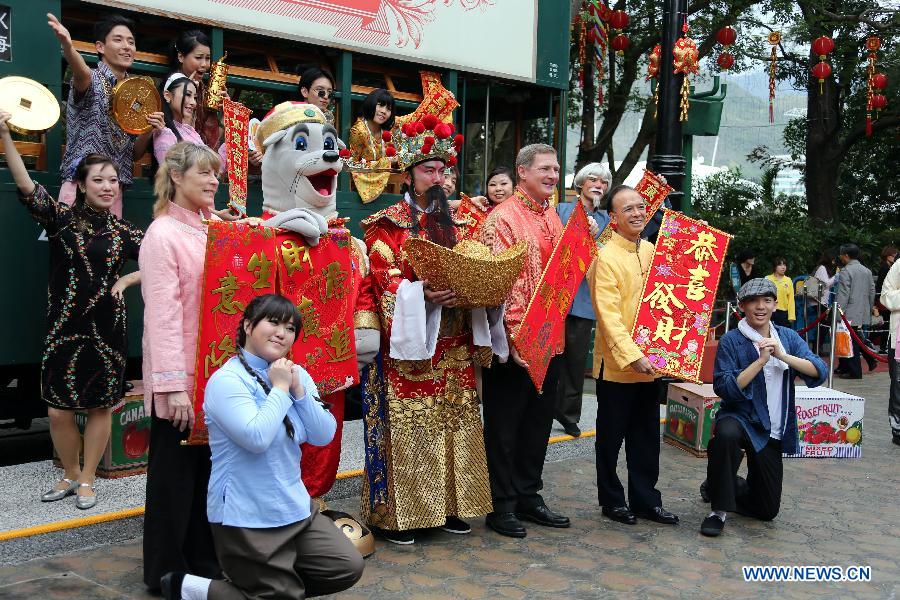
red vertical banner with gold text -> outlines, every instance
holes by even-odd
[[[512,337],[512,341],[521,358],[528,364],[528,372],[536,388],[540,391],[551,359],[562,350],[555,341],[562,339],[566,317],[573,302],[579,286],[598,251],[597,245],[591,235],[588,220],[582,204],[578,202],[564,229],[563,233],[546,266],[520,325]]]
[[[243,105],[226,98],[222,102],[222,107],[225,130],[225,140],[227,151],[226,157],[229,186],[229,206],[243,215],[247,215],[246,208],[249,140],[249,118],[252,113],[250,109]]]
[[[275,228],[222,221],[210,221],[208,225],[207,247],[203,273],[197,353],[195,367],[194,409],[195,424],[187,441],[188,445],[207,443],[208,436],[203,416],[204,391],[210,376],[234,354],[237,348],[236,331],[246,306],[255,297],[276,291],[276,265]]]
[[[352,284],[351,246],[353,242],[348,229],[329,229],[329,234],[322,237],[317,246],[308,246],[301,235],[280,229],[276,239],[279,256],[279,292],[295,303],[301,315],[301,328],[292,349],[292,360],[304,366],[316,383],[321,397],[354,385],[359,381],[356,358],[353,314],[356,300]]]
[[[677,378],[699,383],[705,343],[719,281],[731,235],[678,212],[665,209],[653,258],[644,286],[640,304],[632,333],[633,339],[646,355],[657,372]]]

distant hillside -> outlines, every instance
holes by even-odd
[[[787,150],[783,143],[782,132],[785,125],[790,119],[785,113],[806,108],[806,94],[797,92],[784,83],[776,90],[775,107],[775,124],[770,124],[768,120],[768,78],[766,73],[754,73],[730,75],[721,80],[728,85],[717,148],[715,137],[694,137],[694,157],[702,156],[706,165],[713,164],[713,153],[715,148],[715,166],[740,166],[746,179],[758,181],[761,175],[760,165],[748,163],[746,157],[756,146],[767,145],[773,154],[786,154]],[[639,130],[641,115],[637,113],[627,113],[614,136],[614,149],[616,161],[623,159]],[[568,138],[567,163],[570,171],[574,166],[580,130],[571,127]],[[711,80],[697,81],[696,88],[700,90],[711,89]],[[643,86],[644,92],[650,96],[649,86]]]

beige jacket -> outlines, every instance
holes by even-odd
[[[900,261],[895,261],[887,274],[883,283],[880,300],[882,305],[886,308],[891,311],[889,327],[889,342],[891,347],[895,347],[897,331],[898,326],[900,326]]]

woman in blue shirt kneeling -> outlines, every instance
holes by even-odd
[[[237,332],[238,352],[210,378],[205,391],[204,413],[209,433],[212,467],[206,505],[217,555],[227,580],[215,581],[183,573],[167,573],[160,584],[166,599],[235,599],[248,597],[299,598],[337,593],[353,586],[363,574],[363,557],[330,519],[321,516],[313,504],[300,477],[300,444],[327,445],[335,435],[336,420],[320,402],[313,380],[303,368],[286,359],[300,326],[300,316],[294,305],[281,295],[271,294],[255,298],[246,308]]]

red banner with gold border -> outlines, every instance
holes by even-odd
[[[223,117],[225,128],[225,142],[227,146],[226,160],[229,185],[229,206],[242,215],[246,215],[249,137],[249,118],[252,112],[248,107],[224,97],[222,105]]]
[[[731,235],[675,211],[665,209],[653,259],[644,286],[640,304],[632,333],[633,339],[646,355],[657,372],[677,378],[700,383],[700,368],[703,360],[704,346],[719,281]]]
[[[512,337],[512,341],[521,358],[528,364],[528,372],[536,388],[541,391],[550,360],[562,351],[553,340],[562,340],[565,320],[580,285],[598,250],[591,233],[583,205],[578,202],[564,229],[563,233],[546,266],[520,326]]]
[[[353,241],[347,229],[330,229],[317,246],[309,247],[299,234],[262,225],[242,222],[209,221],[203,280],[195,373],[194,405],[195,423],[186,444],[203,444],[209,441],[202,410],[206,384],[214,372],[236,353],[236,331],[246,306],[255,297],[269,293],[280,293],[293,301],[301,313],[301,328],[289,356],[307,370],[316,383],[321,397],[358,383],[353,320],[355,297],[351,283],[351,245]]]
[[[645,226],[663,205],[666,198],[673,188],[666,183],[661,177],[646,169],[643,176],[634,189],[646,200],[646,217]],[[601,247],[607,243],[611,237],[614,229],[612,223],[608,223],[598,238],[597,243]]]
[[[207,246],[203,276],[197,351],[195,367],[194,411],[195,424],[187,441],[188,445],[207,443],[208,436],[202,410],[205,388],[210,376],[236,352],[236,332],[245,308],[253,298],[276,291],[275,253],[275,232],[273,228],[216,220],[208,223]]]

